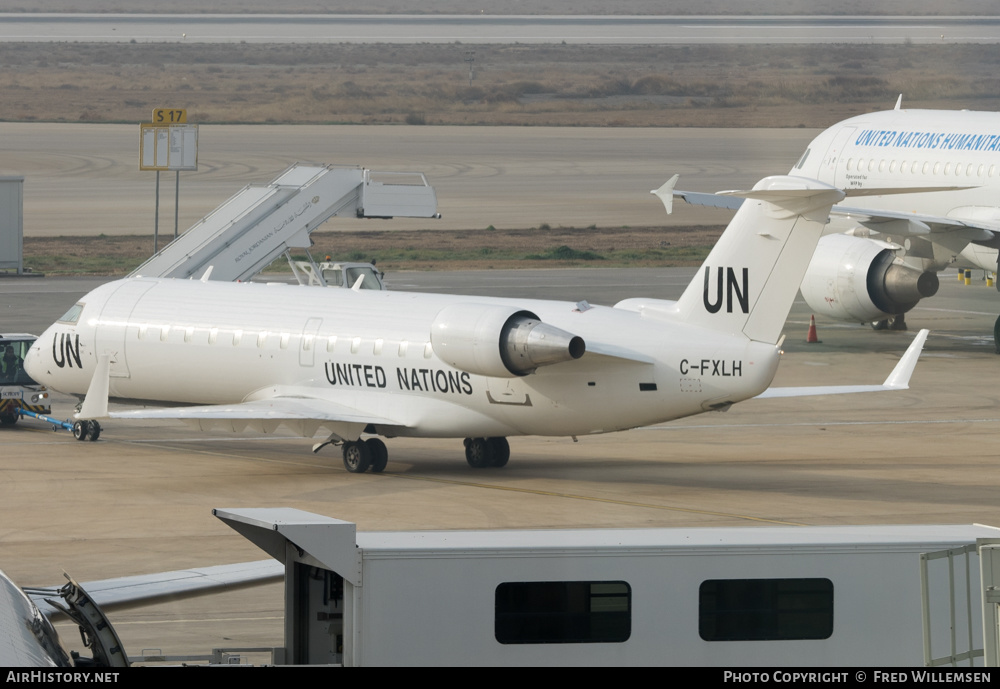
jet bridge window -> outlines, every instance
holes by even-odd
[[[78,321],[84,307],[84,303],[78,303],[73,306],[60,318],[58,322],[63,323],[76,324]]]
[[[495,589],[495,638],[502,644],[593,643],[620,643],[628,640],[631,633],[631,589],[628,583],[621,581],[557,581],[553,582],[514,582],[502,583]]]
[[[804,578],[800,579],[757,579],[707,580],[701,584],[699,592],[699,636],[706,641],[782,640],[813,640],[830,638],[833,631],[833,583],[827,578]]]

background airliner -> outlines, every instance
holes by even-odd
[[[898,101],[895,109],[858,116],[833,125],[814,139],[788,174],[817,179],[846,190],[853,197],[848,204],[834,206],[826,235],[821,239],[801,286],[802,295],[816,313],[842,320],[871,323],[876,328],[905,329],[904,315],[922,299],[934,295],[938,287],[937,273],[948,267],[974,267],[996,272],[1000,242],[1000,112],[905,110]],[[662,199],[668,190],[692,204],[736,208],[740,200],[725,196],[677,191],[670,187],[660,190]]]
[[[464,438],[466,460],[473,467],[501,467],[509,461],[508,435],[572,436],[623,430],[723,408],[766,392],[779,363],[781,330],[831,208],[845,193],[827,184],[798,177],[767,177],[742,195],[746,200],[679,301],[631,298],[609,308],[586,303],[476,297],[137,277],[109,283],[89,293],[41,336],[25,358],[24,367],[34,380],[66,393],[86,396],[77,417],[89,423],[104,418],[170,418],[238,430],[250,425],[268,433],[283,423],[308,438],[325,429],[328,443],[342,444],[344,464],[350,472],[383,471],[389,454],[381,437]],[[801,391],[803,395],[905,387],[925,332],[885,385]],[[179,405],[166,408],[109,413],[108,398]]]

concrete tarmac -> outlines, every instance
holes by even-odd
[[[362,220],[338,217],[323,225],[324,230],[526,228],[547,223],[554,227],[603,227],[716,224],[728,222],[727,212],[681,205],[672,217],[665,214],[662,204],[648,193],[679,172],[682,188],[700,192],[748,188],[765,175],[787,173],[818,131],[805,129],[682,129],[384,126],[251,126],[201,125],[199,139],[199,171],[180,173],[178,229],[183,232],[248,184],[266,184],[295,161],[363,167],[378,171],[423,172],[436,191],[441,219]],[[0,175],[24,175],[24,230],[26,236],[148,235],[153,246],[156,172],[138,170],[139,125],[0,123]],[[174,236],[175,173],[160,173],[160,239]]]
[[[964,287],[951,271],[942,275],[940,293],[908,314],[910,332],[874,332],[868,327],[818,319],[820,345],[805,345],[809,308],[797,301],[786,325],[785,355],[775,385],[812,385],[881,382],[920,327],[933,330],[908,392],[745,402],[729,410],[628,432],[579,438],[513,438],[511,463],[504,469],[472,470],[466,465],[460,440],[389,440],[390,465],[384,474],[348,475],[334,447],[312,455],[310,440],[283,435],[197,433],[178,423],[107,423],[99,443],[85,443],[30,420],[0,431],[0,567],[23,585],[57,585],[64,569],[80,581],[264,558],[264,554],[210,515],[213,507],[290,506],[356,522],[361,530],[667,526],[680,527],[911,523],[1000,523],[1000,475],[995,430],[1000,420],[991,332],[1000,304],[996,290],[978,281]],[[165,653],[205,652],[212,647],[274,645],[281,643],[281,587],[268,587],[112,614],[129,654],[155,648]],[[676,297],[694,274],[691,269],[390,273],[391,288],[614,302],[626,296]],[[20,330],[39,332],[100,280],[82,279],[0,280],[0,304]],[[55,395],[54,415],[69,417],[73,399]],[[74,629],[61,626],[63,637],[73,649],[81,647]]]

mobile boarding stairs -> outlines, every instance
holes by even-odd
[[[247,281],[283,254],[290,258],[289,249],[307,249],[311,246],[310,233],[333,216],[349,215],[360,218],[438,217],[435,192],[422,173],[376,172],[362,168],[348,168],[310,164],[294,164],[267,185],[249,184],[132,272],[132,276],[212,279],[219,281]]]

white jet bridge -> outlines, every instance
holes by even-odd
[[[362,168],[340,168],[326,165],[296,164],[288,168],[268,185],[249,184],[132,272],[131,276],[183,278],[201,277],[211,268],[208,279],[223,281],[248,280],[291,248],[307,249],[311,244],[309,234],[331,217],[348,214],[359,218],[438,217],[435,192],[422,173],[375,172]]]

